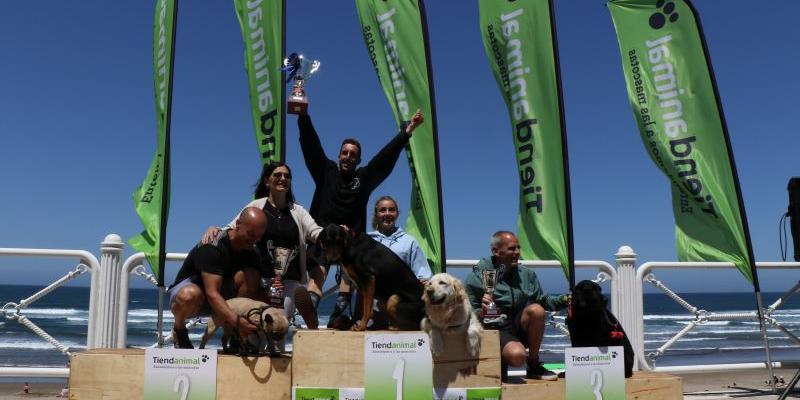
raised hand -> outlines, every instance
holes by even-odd
[[[417,109],[417,110],[406,127],[406,134],[407,132],[410,136],[415,128],[424,122],[424,117],[420,109]]]

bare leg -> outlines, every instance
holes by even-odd
[[[186,329],[184,323],[184,322],[188,316],[197,314],[204,301],[205,297],[199,286],[195,284],[188,284],[180,289],[175,298],[175,300],[171,305],[171,310],[174,316],[174,329],[177,331]]]
[[[318,268],[313,268],[309,271],[310,279],[307,287],[308,291],[314,293],[320,298],[322,294],[322,288],[327,277],[327,269],[323,265]]]
[[[509,342],[503,347],[501,356],[503,361],[507,364],[514,367],[521,367],[525,365],[525,349],[521,342],[513,341]]]
[[[539,351],[544,332],[545,312],[544,308],[538,304],[534,303],[526,307],[523,311],[521,318],[521,326],[527,337],[529,348],[528,362],[533,365],[533,364],[538,363]]]
[[[260,275],[259,271],[253,268],[246,268],[239,271],[234,275],[234,285],[238,297],[246,297],[254,300],[265,301],[266,299],[266,292],[260,289]]]

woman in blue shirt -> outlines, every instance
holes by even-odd
[[[376,230],[368,233],[372,238],[389,248],[403,260],[412,270],[415,275],[422,281],[430,279],[432,272],[426,258],[424,253],[415,239],[401,228],[395,225],[399,214],[399,209],[395,200],[390,196],[381,196],[375,204],[372,225],[372,227]]]

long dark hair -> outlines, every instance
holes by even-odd
[[[258,180],[254,186],[255,189],[254,194],[254,199],[269,197],[269,189],[267,181],[277,167],[285,167],[291,176],[292,174],[290,167],[286,164],[281,162],[272,162],[264,165]],[[294,203],[294,198],[291,186],[291,180],[290,185],[288,192],[287,190],[286,198],[288,202]]]

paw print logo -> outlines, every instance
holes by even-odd
[[[612,351],[611,356],[612,358],[616,358],[618,354],[616,351]]]
[[[207,361],[209,358],[209,356],[204,354],[204,355],[201,356],[201,360],[203,363],[207,362]]]
[[[417,342],[419,348],[420,347],[425,343],[425,341],[423,338],[419,338]]]
[[[672,1],[662,0],[658,0],[655,6],[661,10],[655,13],[650,16],[649,21],[649,25],[654,29],[659,29],[663,27],[666,23],[667,19],[673,23],[678,20],[679,16],[678,13],[675,13],[675,5]]]

